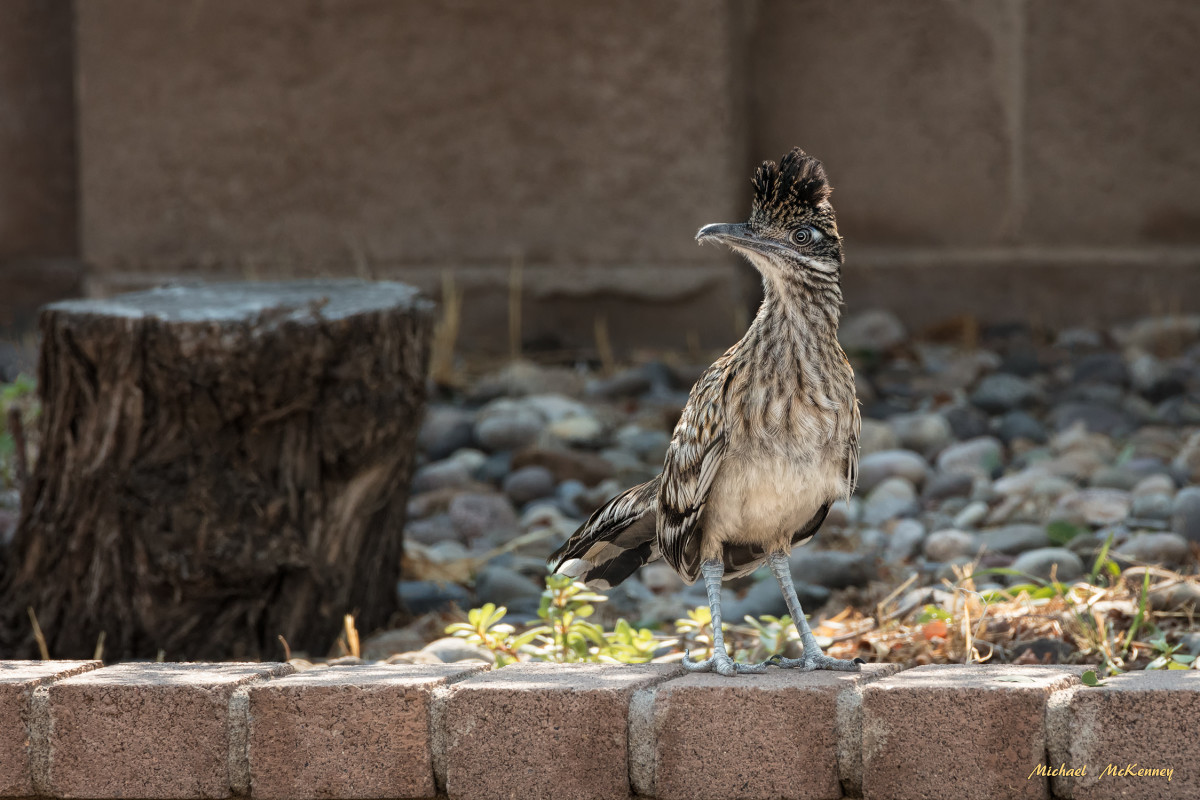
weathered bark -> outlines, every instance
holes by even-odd
[[[171,288],[101,300],[57,302],[43,310],[39,390],[43,406],[40,455],[23,492],[21,517],[0,592],[0,656],[35,655],[27,607],[34,608],[53,658],[89,658],[103,632],[106,658],[154,657],[161,650],[169,660],[280,657],[279,634],[294,648],[323,653],[332,645],[345,613],[354,613],[364,632],[386,624],[396,611],[406,497],[424,392],[432,309],[409,287],[394,283],[318,281]]]

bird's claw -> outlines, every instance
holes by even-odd
[[[786,658],[780,655],[773,656],[763,663],[767,665],[773,665],[785,669],[798,669],[802,671],[829,670],[855,672],[860,671],[865,661],[860,658],[849,660],[838,659],[822,654],[816,654],[812,656],[805,655],[797,659]]]
[[[745,664],[734,661],[727,653],[718,651],[708,658],[701,661],[695,661],[690,658],[690,651],[686,651],[682,663],[685,669],[691,672],[714,672],[729,677],[739,674],[758,674],[766,672],[767,661],[757,664]]]

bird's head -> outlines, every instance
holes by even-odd
[[[699,230],[696,241],[722,243],[743,254],[767,279],[776,278],[810,284],[838,283],[844,258],[834,210],[829,199],[832,190],[821,162],[795,147],[779,163],[765,162],[758,168],[753,179],[755,192],[749,220],[744,223],[707,225]]]

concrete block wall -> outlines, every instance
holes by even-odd
[[[715,248],[697,248],[690,237],[701,224],[744,218],[752,166],[800,144],[827,162],[847,243],[846,296],[850,310],[885,305],[916,327],[968,312],[987,319],[1076,325],[1200,307],[1200,147],[1200,95],[1194,45],[1200,37],[1200,5],[1189,0],[918,0],[882,4],[868,0],[670,0],[585,6],[533,0],[499,6],[480,0],[398,3],[382,0],[168,3],[153,0],[7,0],[0,8],[0,230],[0,267],[17,256],[79,256],[91,266],[91,291],[110,292],[181,278],[347,274],[406,279],[437,295],[449,270],[464,294],[461,339],[469,346],[506,348],[509,280],[520,264],[525,339],[542,347],[591,345],[596,317],[606,316],[616,346],[729,343],[754,293],[751,271]],[[33,281],[29,271],[0,278],[0,290]]]
[[[868,665],[860,674],[781,672],[731,678],[685,674],[678,665],[587,665],[521,664],[497,670],[470,664],[349,666],[297,673],[288,664],[123,664],[104,668],[97,662],[0,662],[0,797],[101,798],[480,798],[868,798],[1146,798],[1200,798],[1200,744],[1192,728],[1200,708],[1200,672],[1131,672],[1090,688],[1079,683],[1082,667],[930,666],[901,671],[895,665]]]

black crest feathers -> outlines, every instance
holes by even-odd
[[[784,211],[802,206],[814,207],[828,200],[832,190],[821,162],[807,154],[799,148],[793,148],[777,165],[773,162],[764,162],[757,170],[753,179],[755,191],[754,208],[765,213]]]

